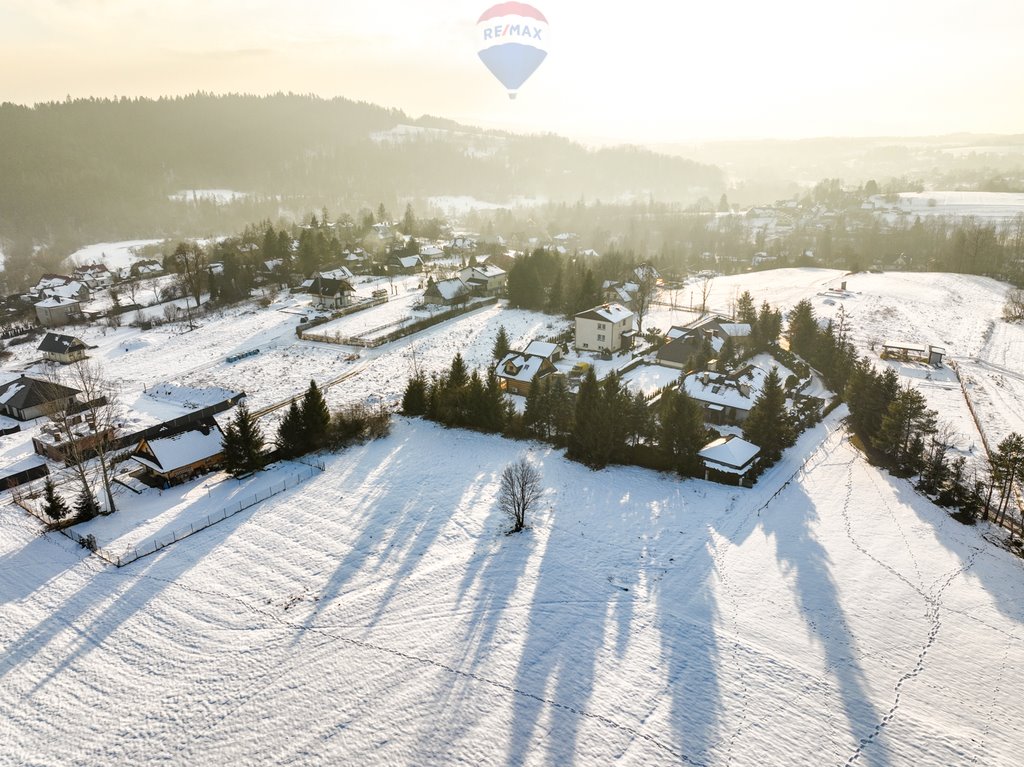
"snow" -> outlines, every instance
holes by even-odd
[[[208,386],[199,388],[184,386],[170,382],[162,382],[147,388],[145,395],[156,400],[178,404],[189,409],[198,409],[221,403],[238,395],[240,392],[219,387],[212,387]]]
[[[1024,194],[1016,193],[936,190],[917,193],[900,193],[898,203],[890,203],[881,196],[871,197],[871,204],[876,210],[889,212],[884,214],[891,219],[893,213],[913,218],[942,216],[956,218],[973,218],[1006,225],[1024,212]]]
[[[581,313],[576,316],[587,315],[598,315],[597,319],[602,319],[610,323],[615,324],[622,322],[633,317],[633,312],[618,303],[613,303],[596,307]]]
[[[468,286],[459,278],[450,278],[452,279],[440,280],[435,283],[436,288],[442,297],[447,301],[451,301],[462,295],[468,295]]]
[[[14,763],[278,763],[760,765],[876,764],[923,767],[957,764],[1013,765],[1023,723],[1015,672],[1024,660],[1024,573],[1021,563],[917,496],[908,485],[868,466],[840,432],[820,426],[752,491],[627,468],[593,472],[544,447],[399,420],[391,437],[345,452],[308,482],[120,570],[104,567],[59,535],[38,536],[38,524],[10,507],[0,510],[0,642],[4,650],[0,704],[7,757]],[[544,498],[525,533],[508,537],[494,501],[502,467],[528,449],[544,477]]]
[[[144,239],[127,241],[99,243],[87,246],[74,252],[65,261],[72,266],[77,266],[93,264],[102,264],[112,271],[124,268],[128,268],[136,261],[146,259],[137,252],[142,247],[161,244],[166,241],[162,239]]]
[[[642,364],[622,374],[622,381],[631,392],[639,391],[648,396],[652,395],[664,388],[677,382],[680,375],[680,370],[665,366],[654,364]]]
[[[524,351],[524,354],[542,357],[549,360],[559,349],[558,344],[536,340],[531,342]]]
[[[698,453],[699,457],[719,465],[720,470],[727,471],[745,466],[749,462],[759,453],[759,447],[738,437],[730,435],[726,437],[721,437],[709,443]]]
[[[219,430],[209,429],[205,432],[196,428],[170,437],[147,440],[148,447],[156,459],[156,463],[143,456],[133,456],[133,460],[158,472],[169,473],[193,463],[207,459],[222,452],[223,435]]]
[[[511,352],[499,361],[495,369],[498,376],[504,378],[525,383],[531,382],[540,369],[541,365],[544,361],[543,357],[521,354],[517,352]]]

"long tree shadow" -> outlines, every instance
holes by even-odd
[[[48,653],[59,657],[46,659],[47,673],[34,684],[28,696],[40,690],[93,651],[100,649],[112,634],[210,554],[251,516],[251,512],[242,512],[208,528],[152,556],[119,570],[107,565],[83,575],[85,582],[60,605],[52,606],[46,617],[11,641],[11,648],[0,671],[0,678]],[[62,633],[76,638],[58,650],[48,649]],[[106,605],[91,616],[97,605]]]
[[[816,505],[799,484],[788,488],[759,520],[766,535],[774,537],[776,554],[780,567],[794,575],[794,594],[807,626],[822,648],[827,669],[835,681],[840,702],[850,733],[865,764],[883,767],[892,763],[892,756],[884,738],[877,738],[883,716],[871,700],[866,675],[859,661],[856,640],[843,609],[837,584],[833,577],[829,555],[811,528],[819,518]],[[861,751],[869,740],[871,747]]]
[[[1024,563],[1011,553],[984,539],[985,525],[965,526],[951,517],[948,510],[937,506],[916,491],[909,480],[893,477],[872,466],[865,466],[864,470],[873,474],[872,479],[883,503],[893,502],[910,510],[940,545],[955,555],[964,568],[966,577],[974,578],[992,598],[993,603],[1004,616],[1018,624],[1024,623]],[[884,493],[892,493],[888,498]]]
[[[312,627],[323,612],[337,602],[341,595],[364,591],[373,608],[364,619],[368,630],[380,620],[397,594],[420,566],[433,546],[439,542],[449,525],[459,526],[458,512],[478,508],[494,483],[493,460],[481,466],[468,486],[447,481],[437,474],[435,465],[423,459],[423,451],[437,450],[438,432],[452,439],[466,439],[466,435],[439,429],[410,430],[366,448],[357,459],[344,467],[345,476],[355,478],[361,485],[352,489],[351,495],[360,499],[357,505],[344,508],[347,524],[358,525],[358,532],[321,589],[316,606],[305,619],[304,628]],[[457,536],[459,532],[454,528],[448,535]]]

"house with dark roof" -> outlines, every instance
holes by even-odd
[[[209,416],[182,429],[141,439],[131,457],[146,470],[141,478],[149,484],[159,487],[182,483],[193,477],[210,471],[221,464],[224,458],[223,433],[213,416]]]
[[[317,273],[308,289],[313,305],[320,308],[339,309],[350,305],[355,294],[355,289],[348,280],[338,277],[327,277]]]
[[[0,414],[9,416],[21,421],[26,421],[45,416],[53,412],[66,408],[81,391],[58,383],[23,376],[0,386]]]
[[[77,337],[47,331],[38,348],[45,360],[62,364],[69,364],[86,358],[86,353],[91,347]]]
[[[658,351],[657,358],[659,364],[684,370],[691,357],[696,356],[709,345],[713,354],[719,352],[727,339],[732,339],[734,345],[741,346],[748,341],[752,327],[746,323],[736,323],[722,316],[710,315],[683,326],[673,326],[667,333],[668,342]]]

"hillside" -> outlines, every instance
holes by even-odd
[[[515,197],[574,202],[582,198],[615,199],[629,195],[688,201],[723,191],[723,174],[716,168],[635,148],[588,149],[556,136],[521,136],[463,127],[433,118],[414,119],[398,111],[353,101],[292,95],[262,97],[197,95],[180,98],[120,100],[79,100],[28,107],[0,104],[0,240],[46,242],[62,239],[75,243],[187,232],[229,231],[264,216],[275,218],[282,209],[314,210],[323,205],[353,211],[383,202],[393,210],[398,199],[467,195],[501,203]],[[191,205],[190,189],[239,192],[230,206],[205,198]]]

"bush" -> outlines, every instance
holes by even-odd
[[[361,443],[386,436],[390,433],[390,412],[381,406],[374,410],[362,404],[354,404],[335,412],[332,417],[327,439],[328,449],[336,450],[355,443]]]

